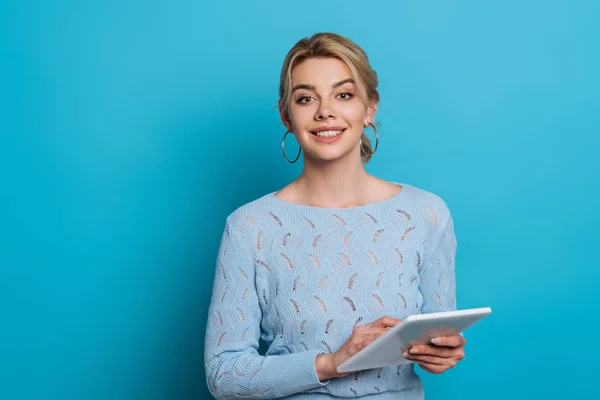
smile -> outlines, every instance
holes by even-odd
[[[338,138],[343,134],[346,129],[344,128],[345,129],[333,130],[323,130],[316,132],[310,132],[322,141],[331,141]]]

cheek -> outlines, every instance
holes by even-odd
[[[342,115],[349,120],[356,121],[362,121],[366,117],[367,109],[359,99],[353,99],[352,101],[340,104],[338,111],[340,115]]]
[[[348,123],[355,129],[362,129],[364,121],[366,114],[364,107],[355,105],[351,107],[346,107],[342,110],[341,110],[339,115]]]
[[[313,118],[315,111],[310,109],[313,107],[303,106],[305,107],[295,107],[290,109],[290,120],[295,129],[298,130],[303,129]]]

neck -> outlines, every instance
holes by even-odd
[[[341,159],[336,162],[324,162],[305,157],[303,172],[297,180],[297,187],[303,198],[303,202],[312,206],[340,208],[360,206],[365,200],[365,188],[370,181],[371,176],[366,171],[359,157],[354,154],[349,154],[345,160]]]

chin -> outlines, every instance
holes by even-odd
[[[340,152],[318,152],[320,151],[312,152],[307,152],[307,156],[308,154],[313,159],[320,162],[333,162],[348,159],[349,156],[352,156],[352,149]]]

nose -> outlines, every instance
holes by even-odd
[[[318,120],[323,120],[331,117],[335,117],[335,113],[329,102],[325,100],[320,102],[320,105],[315,115],[315,119]]]

